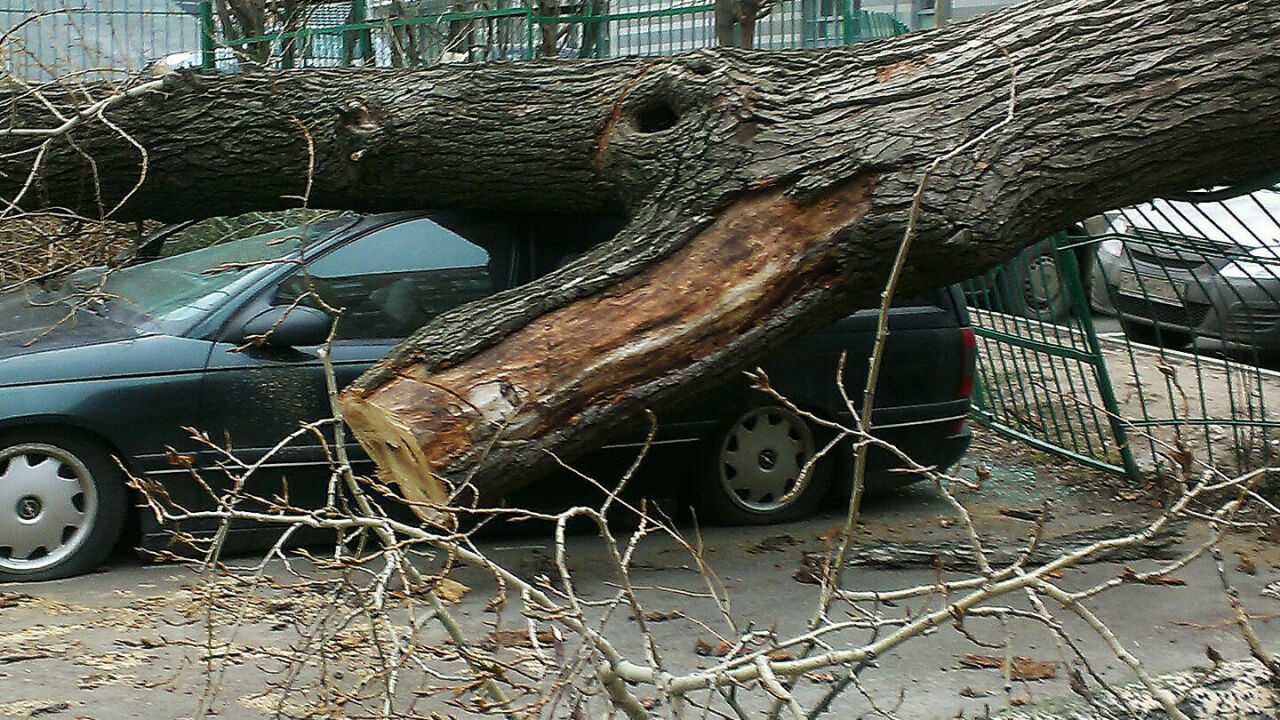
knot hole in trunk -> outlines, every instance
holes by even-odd
[[[679,115],[670,102],[662,97],[645,103],[636,111],[633,117],[633,124],[638,132],[647,134],[660,132],[674,127],[679,119]]]

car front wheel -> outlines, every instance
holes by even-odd
[[[716,522],[738,525],[768,524],[796,519],[809,514],[824,497],[830,482],[829,464],[822,458],[804,471],[819,448],[813,431],[804,419],[789,409],[779,406],[762,406],[749,409],[724,426],[709,448],[709,470],[698,484],[699,506],[705,516]]]
[[[127,496],[122,473],[111,456],[95,444],[78,438],[52,434],[36,434],[0,439],[0,581],[34,581],[66,577],[84,573],[100,564],[119,539],[127,510]]]

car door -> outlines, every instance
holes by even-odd
[[[275,446],[305,424],[331,416],[320,353],[322,345],[282,347],[270,344],[238,350],[238,326],[267,308],[299,304],[339,313],[330,355],[339,388],[347,384],[414,330],[445,310],[490,294],[508,285],[513,247],[490,221],[469,224],[465,219],[412,217],[377,228],[335,247],[291,273],[253,299],[228,326],[227,341],[217,343],[211,355],[202,396],[212,419],[211,436],[218,442],[228,444],[243,461],[256,462],[271,452],[260,486],[270,493],[282,474],[288,479],[291,501],[311,504],[322,498],[329,466],[320,434],[305,432],[280,449]],[[349,451],[362,462],[365,458],[348,432]],[[479,228],[477,243],[462,234]],[[324,426],[323,437],[332,438],[332,427]]]

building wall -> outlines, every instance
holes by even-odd
[[[33,20],[18,30],[3,49],[5,68],[27,78],[41,80],[72,70],[114,69],[139,73],[152,61],[173,53],[200,50],[199,26],[194,2],[186,0],[79,0],[73,3],[62,0],[0,0],[0,27],[11,28],[28,18],[43,12],[53,13]]]
[[[951,21],[961,21],[1013,4],[1020,0],[862,0],[861,6],[864,10],[884,12],[892,14],[913,30],[934,27],[937,6],[949,7]]]

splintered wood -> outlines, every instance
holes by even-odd
[[[874,177],[867,175],[838,186],[809,203],[798,203],[782,187],[753,192],[728,208],[682,248],[657,265],[600,293],[550,312],[460,365],[436,369],[414,364],[399,368],[389,381],[367,393],[348,391],[342,401],[346,420],[387,481],[397,483],[425,519],[439,520],[438,509],[448,503],[453,487],[441,472],[467,453],[488,444],[527,441],[576,422],[579,414],[593,405],[610,403],[633,387],[651,382],[721,349],[808,287],[839,280],[835,258],[839,233],[860,219],[869,206]],[[481,498],[488,500],[486,487],[479,488]]]

